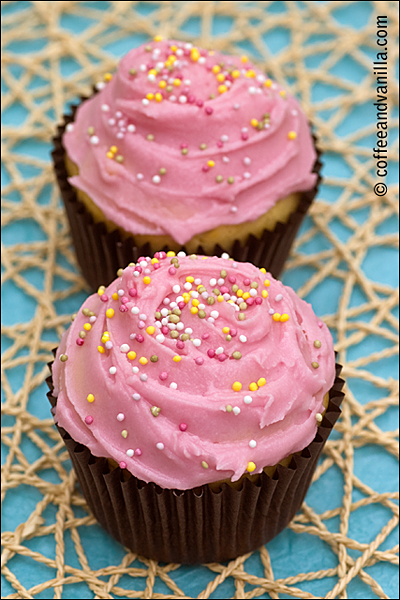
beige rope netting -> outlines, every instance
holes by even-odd
[[[289,82],[315,125],[325,157],[340,157],[343,171],[325,176],[325,184],[310,212],[311,224],[298,239],[287,268],[288,278],[296,269],[309,275],[297,291],[304,297],[333,283],[343,286],[336,311],[318,311],[336,334],[336,345],[348,384],[342,417],[336,427],[338,435],[329,440],[313,481],[341,472],[338,507],[318,512],[305,502],[289,527],[298,536],[316,536],[332,554],[324,569],[301,573],[296,567],[298,557],[293,553],[291,574],[274,579],[275,554],[263,547],[258,556],[264,574],[253,575],[244,555],[227,565],[209,564],[209,582],[197,598],[219,597],[219,586],[231,578],[235,586],[234,598],[255,598],[267,593],[272,597],[315,598],[313,583],[327,579],[325,598],[347,598],[354,582],[362,583],[363,597],[388,598],[370,567],[381,564],[384,582],[396,577],[398,547],[385,543],[398,524],[398,507],[392,485],[378,492],[364,481],[364,472],[357,470],[358,449],[370,449],[371,470],[380,460],[398,456],[396,432],[381,429],[380,422],[397,404],[398,386],[393,377],[375,367],[396,356],[398,340],[394,310],[398,304],[398,291],[378,277],[379,263],[373,276],[365,271],[364,262],[371,248],[397,249],[397,232],[384,226],[398,215],[397,185],[391,184],[385,197],[374,195],[375,163],[371,150],[376,130],[373,120],[366,119],[362,126],[352,127],[355,111],[376,99],[376,77],[372,71],[372,56],[376,51],[376,15],[388,15],[390,48],[388,61],[391,161],[396,159],[396,121],[392,113],[398,97],[394,72],[397,59],[397,2],[358,2],[361,20],[367,6],[372,11],[365,25],[346,26],[339,17],[353,2],[281,2],[281,10],[275,11],[272,2],[48,2],[2,2],[4,13],[3,47],[4,111],[18,104],[27,113],[24,122],[14,125],[5,118],[3,152],[5,169],[10,181],[4,186],[4,230],[31,222],[43,232],[41,238],[3,246],[5,295],[18,290],[35,304],[32,319],[21,318],[25,303],[18,298],[12,323],[2,327],[9,344],[3,355],[2,379],[5,398],[2,412],[13,421],[3,427],[2,439],[9,452],[2,471],[2,500],[27,486],[41,494],[33,511],[13,530],[3,532],[2,572],[8,584],[5,598],[78,597],[73,584],[86,582],[88,597],[165,598],[192,597],[174,581],[177,565],[164,566],[143,558],[140,569],[132,565],[137,556],[130,553],[105,568],[93,569],[81,541],[81,529],[93,527],[94,521],[75,483],[74,473],[66,471],[67,455],[50,418],[39,418],[31,403],[46,403],[44,381],[54,342],[45,334],[55,330],[59,338],[70,319],[62,305],[87,288],[77,270],[64,212],[61,207],[49,158],[25,154],[21,145],[26,139],[38,145],[49,142],[68,100],[90,91],[90,86],[115,67],[116,61],[105,47],[133,34],[185,39],[229,53],[239,53],[242,41],[251,39],[254,55],[275,79]],[[55,576],[30,586],[21,583],[16,574],[17,560],[28,560],[39,568],[50,567]],[[384,509],[385,519],[377,534],[367,539],[352,524],[352,520],[366,508],[373,509],[368,518]],[[291,43],[272,56],[262,37],[283,29],[290,33]],[[47,535],[53,537],[53,555],[31,548],[29,544]],[[231,16],[231,30],[212,38],[213,21]],[[67,563],[65,533],[69,532],[79,560],[78,566]],[[354,84],[342,63],[345,59],[363,69],[364,76]],[[385,342],[365,352],[353,353],[373,335]],[[73,34],[65,18],[93,21]],[[62,76],[62,63],[66,56],[78,66],[71,75]],[[39,268],[44,276],[41,287],[25,274],[32,268]],[[27,438],[41,456],[32,461],[22,443]],[[13,368],[25,367],[17,388],[10,380]],[[312,90],[318,85],[337,92],[319,99]],[[33,52],[15,51],[37,40],[47,41]],[[43,514],[50,505],[55,511],[54,523],[47,524]],[[42,474],[47,470],[55,470],[61,482],[50,482]],[[373,400],[365,401],[362,384],[374,390]],[[170,589],[168,594],[154,591],[158,580]],[[199,25],[199,35],[191,35],[188,23]],[[360,222],[354,215],[367,208],[368,216]],[[41,200],[46,186],[51,186],[48,203]],[[320,56],[319,65],[308,67],[310,58]],[[336,228],[338,224],[347,232],[345,242]],[[131,576],[130,586],[122,585],[123,575]],[[143,4],[155,10],[143,16]],[[331,191],[337,191],[335,202],[328,198]],[[340,523],[336,529],[330,525],[337,518]],[[356,302],[352,300],[354,292],[361,294]]]

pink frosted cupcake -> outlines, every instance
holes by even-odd
[[[82,102],[75,113],[67,117],[55,141],[56,149],[54,154],[57,176],[66,206],[80,265],[88,281],[95,287],[114,278],[118,267],[138,258],[142,254],[153,253],[163,248],[210,254],[227,252],[236,259],[250,261],[278,275],[302,219],[317,190],[320,165],[307,119],[295,99],[280,85],[267,77],[245,57],[231,57],[175,41],[154,41],[129,52],[121,61],[114,76],[109,75],[94,96]]]
[[[223,258],[195,256],[167,256],[162,252],[125,269],[117,280],[88,298],[63,337],[53,365],[50,397],[56,422],[68,448],[86,499],[97,520],[117,539],[138,554],[169,562],[206,562],[226,560],[260,547],[283,529],[301,506],[322,448],[340,411],[342,381],[338,377],[331,335],[306,302],[299,299],[293,291],[250,263],[239,263]]]

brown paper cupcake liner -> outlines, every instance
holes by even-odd
[[[115,278],[118,269],[126,266],[131,262],[136,262],[139,257],[152,254],[149,244],[137,245],[133,234],[123,240],[118,230],[109,233],[104,223],[95,223],[91,214],[82,202],[78,200],[75,190],[69,183],[65,162],[65,150],[62,143],[62,138],[66,125],[73,121],[78,105],[71,107],[71,113],[64,115],[64,121],[58,128],[58,134],[53,138],[54,148],[52,154],[57,181],[66,210],[79,266],[85,279],[93,290],[97,290],[100,285],[107,285]],[[236,239],[229,253],[235,260],[251,262],[259,267],[263,267],[276,278],[280,274],[298,230],[317,192],[321,180],[320,171],[322,164],[320,160],[321,153],[316,146],[317,158],[312,171],[317,174],[317,182],[313,189],[302,193],[297,210],[292,213],[287,223],[278,222],[273,230],[265,229],[260,239],[250,234],[244,244]],[[220,256],[227,250],[217,244],[210,255]],[[206,254],[200,245],[195,254]],[[157,249],[168,251],[168,247]],[[315,145],[317,139],[313,136]],[[186,251],[182,245],[181,250]],[[82,102],[87,98],[82,97]]]
[[[94,457],[88,448],[74,441],[65,430],[57,426],[68,450],[84,496],[92,512],[100,524],[117,540],[137,554],[167,563],[197,563],[222,562],[252,551],[267,543],[285,528],[301,506],[309,486],[324,444],[341,412],[340,406],[344,396],[342,389],[344,382],[339,376],[343,366],[336,364],[336,378],[330,391],[328,407],[314,439],[301,453],[294,454],[288,467],[278,465],[272,478],[263,471],[256,483],[244,477],[241,489],[235,489],[226,483],[222,483],[218,491],[214,491],[207,485],[187,490],[163,489],[153,483],[145,483],[119,467],[111,470],[107,459]],[[56,406],[57,398],[53,396],[52,376],[47,381],[50,391],[47,395],[53,408]]]

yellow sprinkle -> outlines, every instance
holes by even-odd
[[[225,81],[225,75],[223,73],[219,73],[216,78],[217,78],[217,82],[218,81],[221,83]]]
[[[237,297],[242,297],[244,292],[243,291],[242,289],[238,289],[236,293]]]
[[[212,71],[214,74],[218,74],[221,70],[220,66],[219,65],[215,65],[212,67]]]
[[[262,296],[263,298],[267,298],[268,296],[268,291],[266,290],[262,290]]]
[[[167,253],[167,257],[170,258],[174,257],[177,254],[173,251],[168,251]]]
[[[259,388],[258,387],[257,383],[253,382],[251,384],[250,382],[249,389],[251,391],[255,391]]]
[[[264,275],[266,273],[266,269],[264,268],[260,268],[260,273],[261,271]]]
[[[159,262],[160,261],[156,258],[152,258],[151,260],[151,264],[154,264]]]
[[[140,364],[145,365],[149,362],[148,361],[147,358],[143,357],[142,356],[139,360]]]
[[[276,322],[280,321],[281,316],[279,312],[278,314],[277,312],[272,315],[273,320]]]
[[[97,292],[99,296],[103,295],[105,291],[105,287],[104,286],[100,286],[97,291]]]
[[[217,301],[219,302],[223,302],[224,300],[224,299],[222,295],[221,295],[217,297]]]
[[[146,98],[149,100],[153,100],[154,98],[154,94],[150,92],[150,94],[149,92],[146,96]]]
[[[157,92],[155,95],[155,99],[157,102],[161,102],[163,99],[163,97],[161,93]]]
[[[181,361],[181,356],[177,355],[176,354],[173,358],[173,361],[177,363]]]
[[[253,127],[257,127],[258,125],[258,120],[254,118],[250,120],[250,122]]]
[[[285,322],[289,320],[289,315],[285,313],[281,315],[280,320],[281,322]]]
[[[146,328],[146,332],[150,335],[153,335],[155,331],[155,327],[153,326],[149,326]]]
[[[286,92],[285,90],[281,90],[279,93],[281,97],[285,98],[286,96]]]
[[[190,294],[186,292],[184,292],[183,291],[182,296],[184,300],[186,299],[189,300],[190,296]]]
[[[97,347],[97,348],[100,354],[101,353],[105,353],[105,351],[104,347],[100,346]]]
[[[196,48],[192,48],[191,51],[191,59],[196,62],[200,57],[200,53],[198,49]]]
[[[192,301],[192,305],[195,307],[197,307],[200,303],[198,299],[193,299]]]
[[[264,83],[264,86],[268,88],[270,88],[272,84],[272,80],[271,79],[267,79]]]
[[[200,287],[204,287],[203,286],[202,284],[199,284],[196,289],[199,290]]]
[[[167,58],[167,62],[170,64],[173,64],[177,59],[177,57],[173,55],[169,55],[168,60]]]
[[[191,307],[191,313],[193,314],[197,314],[198,312],[198,308],[196,307]]]
[[[104,80],[106,81],[110,81],[112,78],[112,74],[108,72],[104,74]]]
[[[85,323],[83,327],[86,331],[90,331],[91,327],[91,324],[89,323]]]
[[[163,40],[161,39],[163,39],[161,35],[157,35],[153,38],[155,42],[159,42]]]
[[[148,276],[145,276],[143,279],[144,284],[146,285],[150,284],[151,280],[152,279]]]
[[[238,70],[233,70],[231,74],[234,79],[238,78],[240,75],[240,71]]]
[[[229,333],[230,329],[229,327],[223,327],[222,332],[223,330],[224,335],[225,334]]]
[[[290,131],[288,134],[288,138],[292,140],[296,139],[297,135],[295,131]]]
[[[213,167],[215,166],[215,162],[213,160],[209,160],[207,163],[207,164],[209,167]]]
[[[237,381],[233,383],[232,388],[235,391],[240,391],[242,388],[242,384],[239,382]]]
[[[248,57],[246,55],[242,55],[241,57],[241,61],[244,63],[248,62]]]
[[[179,87],[181,84],[181,80],[177,78],[175,80],[174,78],[173,84],[174,86]]]
[[[250,461],[247,465],[246,469],[249,473],[253,472],[256,468],[256,466],[254,462]]]
[[[108,318],[112,318],[114,315],[114,309],[110,308],[108,310],[107,308],[106,315]]]
[[[127,353],[127,357],[129,360],[133,360],[135,359],[137,355],[136,356],[136,352],[132,351],[130,351]]]
[[[167,85],[166,81],[165,80],[161,80],[159,83],[159,87],[162,89],[164,89]]]
[[[115,158],[114,157],[114,154],[110,151],[106,153],[106,156],[111,159]]]
[[[110,151],[114,153],[116,153],[118,150],[118,148],[114,145],[110,147]]]
[[[172,45],[171,47],[171,51],[174,52],[176,52],[178,48],[176,45]]]
[[[249,292],[245,292],[242,297],[243,297],[243,300],[245,300],[250,297],[250,293]]]
[[[255,78],[256,76],[256,74],[254,70],[253,69],[249,69],[246,73],[246,77],[251,78]]]
[[[261,378],[257,381],[257,385],[260,387],[264,386],[266,384],[266,380],[265,378]]]
[[[194,277],[190,276],[187,276],[186,278],[186,282],[193,283],[194,281]]]
[[[119,298],[118,292],[117,294],[116,292],[112,294],[112,299],[114,300],[118,300]]]
[[[94,399],[94,395],[90,393],[89,395],[88,393],[87,400],[87,401],[91,403],[92,402],[93,402],[95,398]]]
[[[149,75],[157,75],[157,73],[156,69],[150,69],[148,72]]]
[[[224,85],[220,85],[219,87],[218,85],[218,92],[221,94],[225,93],[226,91],[227,93],[228,87]]]
[[[270,281],[267,279],[265,281],[264,279],[264,284],[267,288],[268,287],[270,286]]]

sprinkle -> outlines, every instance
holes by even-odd
[[[151,282],[151,278],[149,276],[145,276],[143,279],[143,283],[146,285],[150,284]]]
[[[242,355],[239,351],[235,351],[234,353],[233,351],[232,357],[236,360],[237,360],[241,359]]]
[[[321,348],[321,342],[319,340],[315,340],[314,343],[314,347],[319,348]],[[61,357],[60,358],[61,360]]]
[[[270,285],[270,281],[267,279],[264,280],[264,285],[267,287],[271,286]]]
[[[288,139],[295,140],[297,136],[296,132],[292,131],[291,130],[288,134]]]
[[[130,349],[128,344],[122,344],[120,347],[120,351],[123,353],[125,353],[129,352]]]
[[[211,311],[210,315],[213,319],[217,319],[219,316],[219,312],[215,310]]]
[[[176,382],[171,382],[169,386],[171,389],[175,389],[176,391],[177,387],[178,387]]]
[[[137,448],[136,450],[135,448],[135,453],[137,456],[141,456],[142,454],[142,453],[141,449]]]
[[[156,448],[159,450],[164,450],[165,447],[163,443],[162,442],[158,442],[156,445]]]
[[[179,363],[181,361],[182,357],[180,355],[176,355],[173,357],[173,361],[177,363]]]
[[[194,339],[193,340],[193,344],[195,347],[199,347],[201,344],[201,340],[196,338]]]
[[[94,400],[95,399],[93,394],[88,394],[87,399],[88,402],[92,403]]]
[[[244,403],[247,404],[251,404],[252,400],[252,397],[248,395],[247,394],[244,398]]]
[[[249,389],[251,391],[256,391],[258,388],[257,383],[253,382],[251,384],[250,382]]]
[[[239,407],[235,406],[234,408],[233,406],[233,412],[236,416],[240,414],[241,411]]]
[[[161,408],[156,406],[152,406],[151,409],[150,409],[153,416],[156,417],[160,414],[161,410]]]
[[[272,317],[275,322],[279,322],[281,317],[280,313],[275,312],[272,316]]]
[[[261,294],[263,298],[267,298],[268,296],[268,291],[266,290],[262,290]]]
[[[85,417],[85,422],[87,425],[91,425],[93,422],[93,417],[89,415]]]
[[[281,322],[285,322],[289,320],[289,315],[285,313],[281,315],[280,320]]]
[[[141,374],[140,376],[140,380],[144,382],[146,382],[148,378],[149,377],[145,374]]]
[[[146,329],[146,331],[149,335],[153,335],[155,332],[155,327],[153,326],[148,326]]]
[[[283,299],[283,295],[281,294],[279,294],[275,296],[275,301],[279,302],[280,301]]]
[[[97,345],[97,348],[98,352],[102,354],[106,352],[105,351],[104,347],[103,347],[99,345],[98,347]],[[77,344],[79,345],[82,345],[83,343],[83,340],[78,340],[77,339],[77,343],[78,343],[78,341],[82,342],[82,344]]]
[[[117,420],[121,422],[125,419],[125,415],[123,413],[119,413],[117,416]]]
[[[115,314],[114,309],[110,308],[108,310],[107,308],[106,315],[108,318],[112,318],[114,315]]]
[[[66,362],[68,360],[68,356],[65,354],[61,354],[59,358],[60,361],[62,362]]]
[[[126,452],[127,456],[129,457],[133,457],[134,453],[134,450],[132,449],[128,449]]]
[[[140,364],[145,365],[148,363],[148,359],[144,357],[141,357],[139,360]]]
[[[158,362],[158,357],[157,355],[153,355],[150,357],[150,361],[153,363]]]
[[[140,311],[138,307],[132,307],[131,312],[131,313],[135,315],[139,314]]]
[[[323,419],[323,417],[321,413],[316,413],[316,419],[317,423],[321,423]]]
[[[198,357],[195,359],[195,363],[200,366],[204,363],[204,359],[202,357]]]
[[[201,464],[204,469],[208,469],[209,467],[209,466],[207,462],[203,460]]]
[[[162,381],[164,381],[168,378],[168,374],[165,372],[161,372],[159,375],[159,379]]]
[[[187,430],[187,424],[185,423],[181,423],[179,426],[180,431],[182,431],[183,432]]]
[[[124,461],[120,461],[119,463],[119,467],[122,469],[126,469],[127,467],[127,463]]]
[[[257,381],[257,385],[260,387],[264,386],[266,384],[266,380],[265,378],[261,378]]]
[[[251,462],[248,462],[246,469],[249,473],[253,472],[256,468],[256,466],[254,462],[250,461]]]
[[[233,383],[232,388],[233,390],[238,392],[239,391],[242,389],[242,384],[239,382],[237,381]]]
[[[215,179],[217,183],[222,183],[223,181],[223,176],[221,175],[217,175]]]
[[[109,368],[109,372],[112,376],[113,375],[115,374],[117,370],[115,366],[113,366]]]
[[[94,135],[93,134],[90,138],[90,143],[93,145],[98,145],[99,141],[99,140],[98,136]]]
[[[314,361],[314,362],[311,363],[313,368],[315,369],[319,368],[319,363]]]
[[[233,409],[231,405],[227,405],[226,408],[226,412],[228,412],[228,413],[232,412]]]
[[[227,180],[228,184],[233,184],[235,180],[234,181],[234,177],[230,176],[229,176]]]
[[[247,337],[243,335],[240,335],[239,338],[239,340],[243,343],[247,342]]]
[[[153,176],[152,180],[154,184],[159,184],[161,180],[161,177],[158,175],[154,175],[156,176]]]
[[[139,401],[141,397],[140,394],[136,393],[135,392],[132,396],[135,401]]]

